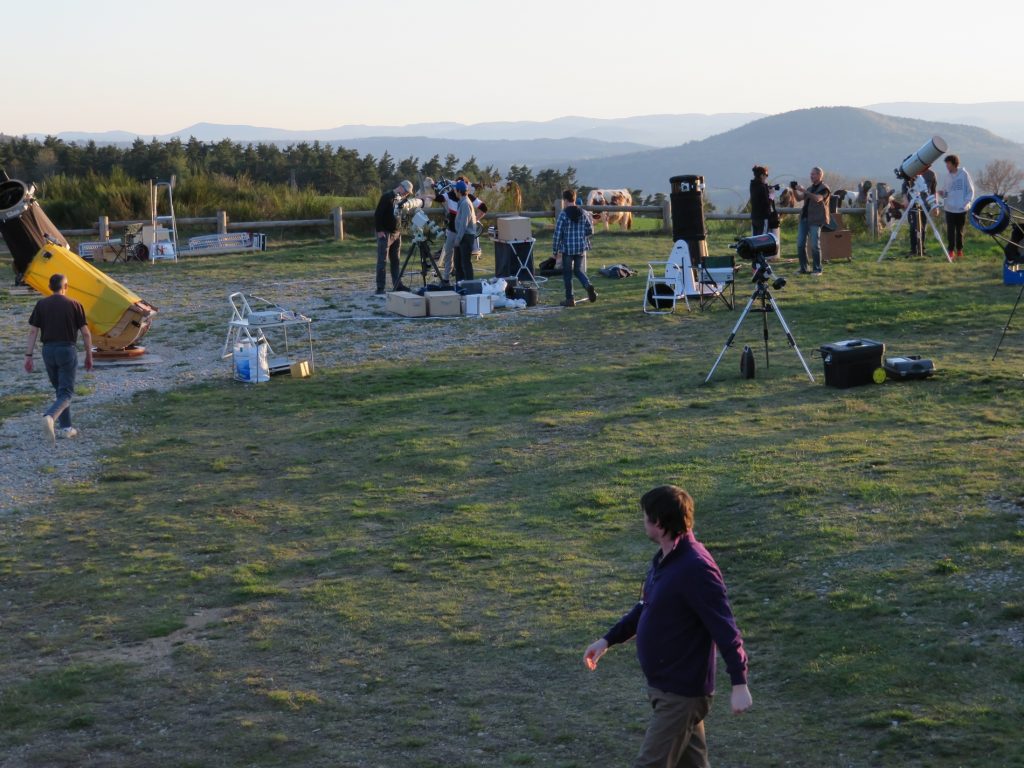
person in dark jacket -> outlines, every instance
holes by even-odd
[[[394,291],[408,290],[400,281],[400,272],[401,226],[399,206],[413,192],[413,184],[405,179],[394,189],[383,194],[380,198],[374,213],[374,221],[377,243],[376,294],[382,296],[385,292],[386,266],[389,261]]]
[[[585,259],[590,246],[590,239],[594,232],[593,221],[589,214],[576,204],[576,193],[574,189],[563,190],[563,210],[559,213],[556,223],[552,246],[552,253],[556,260],[561,260],[566,300],[561,305],[569,308],[575,306],[572,280],[574,275],[578,279],[585,290],[591,303],[596,302],[599,296],[584,271]]]
[[[768,169],[763,166],[755,165],[752,170],[754,178],[750,181],[750,207],[752,235],[759,235],[769,233],[779,225],[772,223],[773,216],[777,220],[773,190],[768,183]]]
[[[638,658],[647,681],[652,714],[641,750],[633,768],[679,766],[705,767],[709,765],[703,722],[709,710],[714,690],[716,645],[725,660],[732,685],[731,708],[735,715],[747,711],[753,704],[747,683],[748,661],[743,642],[732,613],[722,574],[710,553],[692,534],[694,501],[684,489],[669,484],[652,489],[640,501],[646,535],[659,546],[646,577],[638,604],[601,638],[585,649],[584,662],[592,671],[609,647],[635,637]]]

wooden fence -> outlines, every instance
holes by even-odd
[[[333,209],[329,218],[319,219],[255,221],[231,222],[224,210],[211,217],[176,218],[178,226],[199,226],[212,225],[218,234],[225,234],[232,231],[258,231],[277,228],[330,227],[336,240],[344,240],[345,235],[344,222],[348,220],[371,219],[374,211],[345,211],[340,207]],[[636,214],[653,214],[662,220],[662,231],[670,234],[672,230],[670,201],[665,200],[662,205],[632,206],[583,206],[585,210],[593,212],[630,212]],[[94,227],[61,230],[63,234],[73,237],[88,237],[93,236],[102,241],[109,240],[111,228],[122,228],[132,224],[145,224],[149,221],[137,220],[111,221],[105,216],[100,216]],[[841,214],[864,215],[870,236],[877,237],[877,221],[874,208],[869,201],[868,207],[839,208]],[[561,208],[562,201],[558,201],[553,209],[542,211],[503,212],[491,214],[487,217],[493,219],[511,216],[550,219],[556,217]],[[708,220],[750,220],[750,214],[713,212],[705,215]],[[443,216],[446,211],[442,208],[426,208],[428,215]],[[800,212],[800,208],[780,208],[779,214],[794,214]]]

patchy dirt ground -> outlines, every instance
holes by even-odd
[[[131,424],[118,416],[118,406],[144,390],[166,391],[203,381],[231,379],[231,363],[221,357],[232,312],[227,297],[235,290],[257,295],[313,318],[314,360],[321,368],[375,358],[404,359],[423,356],[463,343],[517,344],[516,334],[508,332],[510,326],[537,319],[558,308],[541,306],[522,311],[503,310],[486,317],[406,319],[384,312],[384,300],[367,290],[368,276],[282,281],[239,280],[234,286],[212,281],[205,285],[172,264],[146,266],[118,279],[160,311],[144,343],[148,351],[141,364],[99,364],[90,374],[80,368],[76,388],[84,393],[72,403],[74,423],[81,433],[75,440],[58,440],[55,450],[43,439],[40,407],[3,419],[0,429],[0,514],[40,506],[59,484],[93,482],[101,455],[130,439]],[[0,313],[0,397],[37,393],[48,397],[53,394],[36,349],[36,370],[28,375],[23,369],[28,317],[39,295],[3,295]],[[302,351],[301,329],[292,328],[293,350]],[[277,352],[281,352],[280,336],[269,337]]]

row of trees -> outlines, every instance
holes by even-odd
[[[464,162],[452,154],[434,156],[423,162],[415,156],[397,160],[386,152],[379,158],[327,143],[302,142],[282,147],[275,143],[243,144],[227,140],[205,143],[192,137],[186,143],[176,138],[166,141],[137,139],[129,146],[99,145],[93,141],[82,144],[48,136],[45,140],[0,136],[0,165],[10,176],[45,186],[47,180],[56,177],[80,178],[92,176],[107,180],[119,176],[140,181],[152,178],[167,179],[175,175],[181,180],[213,175],[312,191],[320,195],[351,196],[372,196],[397,184],[402,178],[417,182],[426,178],[453,177],[463,174],[484,188],[497,188],[513,181],[521,193],[523,209],[548,208],[565,187],[576,186],[575,168],[534,170],[524,165],[513,165],[505,176],[491,165],[481,167],[474,156]]]

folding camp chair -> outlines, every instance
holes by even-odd
[[[695,267],[696,277],[696,287],[699,294],[699,306],[701,310],[718,299],[722,301],[728,309],[733,309],[735,305],[735,259],[733,254],[721,256],[707,256]]]

